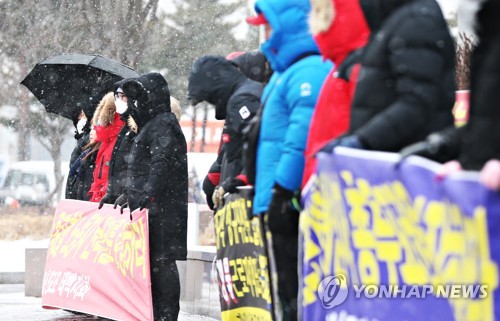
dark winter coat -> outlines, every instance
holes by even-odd
[[[83,151],[83,148],[88,142],[89,137],[87,133],[86,135],[80,136],[78,140],[77,139],[77,144],[72,152],[70,159],[69,165],[70,169],[67,180],[66,184],[65,199],[77,199],[78,190],[79,182],[77,170],[81,165],[81,161],[79,165],[75,163]]]
[[[107,196],[109,196],[109,203],[114,203],[115,201],[121,194],[126,192],[127,172],[129,155],[135,134],[130,130],[128,126],[124,126],[119,133],[113,150],[109,167]]]
[[[188,94],[190,98],[199,101],[206,101],[215,105],[217,119],[225,121],[219,153],[216,163],[212,165],[212,169],[220,167],[220,182],[223,182],[226,178],[239,176],[243,169],[242,158],[243,130],[255,114],[260,105],[260,99],[264,84],[249,79],[230,62],[223,57],[211,56],[204,56],[195,62],[189,77]]]
[[[70,168],[66,188],[66,198],[78,200],[89,201],[90,199],[89,191],[93,182],[93,173],[95,168],[96,152],[92,153],[90,156],[86,157],[90,149],[90,148],[83,152],[82,148],[89,142],[89,135],[87,134],[79,140],[77,146],[73,152],[71,157]],[[73,157],[77,155],[75,159]]]
[[[78,200],[88,201],[90,200],[90,196],[89,192],[91,188],[93,181],[93,173],[95,169],[95,166],[97,154],[98,153],[94,152],[87,158],[83,162],[82,168],[83,174],[83,180],[80,185],[78,189]]]
[[[132,211],[139,207],[142,200],[147,199],[152,202],[148,205],[149,213],[150,242],[155,242],[156,252],[151,254],[154,261],[163,258],[182,260],[186,260],[188,182],[186,141],[179,124],[174,114],[170,112],[170,96],[167,83],[161,75],[156,73],[150,73],[125,82],[123,89],[130,101],[137,101],[137,106],[131,111],[131,115],[138,121],[139,131],[132,144],[127,173],[127,183],[128,203]]]
[[[459,160],[464,169],[479,170],[489,159],[500,159],[500,108],[498,102],[498,92],[500,88],[500,22],[498,18],[500,14],[500,2],[496,0],[486,0],[477,16],[478,35],[479,43],[472,56],[471,67],[471,93],[469,121],[461,133],[461,148]]]
[[[360,0],[364,14],[373,33],[370,41],[365,50],[358,82],[351,111],[350,133],[356,135],[367,149],[387,151],[398,151],[402,148],[424,138],[430,133],[447,127],[453,124],[451,111],[454,103],[455,91],[454,72],[455,54],[453,41],[440,8],[435,0]]]

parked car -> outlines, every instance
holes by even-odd
[[[5,203],[10,200],[14,200],[18,201],[20,205],[55,205],[58,201],[64,197],[64,188],[65,178],[59,188],[59,193],[55,193],[53,198],[48,199],[56,187],[56,181],[53,169],[53,162],[49,161],[25,161],[23,162],[13,162],[8,168],[6,176],[0,191],[0,203]],[[68,170],[68,162],[62,162],[61,167],[63,175],[66,179]]]

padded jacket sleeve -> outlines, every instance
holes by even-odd
[[[395,93],[397,97],[393,103],[374,117],[366,124],[355,132],[363,144],[371,149],[380,150],[398,150],[406,145],[405,142],[414,141],[414,137],[421,135],[423,129],[429,121],[433,110],[438,109],[440,101],[438,100],[440,88],[439,83],[442,79],[445,62],[442,47],[444,36],[444,32],[434,24],[432,20],[421,17],[408,19],[400,23],[390,36],[388,40],[389,64],[389,69],[394,78]]]
[[[304,169],[305,160],[304,155],[310,123],[318,95],[322,86],[323,81],[327,74],[328,69],[320,69],[306,68],[292,75],[288,80],[287,85],[288,89],[285,94],[286,106],[289,110],[289,118],[281,157],[278,164],[276,172],[275,182],[286,189],[292,191],[297,190],[300,186]]]

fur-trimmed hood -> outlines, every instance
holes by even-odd
[[[114,96],[113,92],[108,92],[103,98],[100,102],[93,116],[92,121],[92,126],[101,126],[106,127],[114,122],[116,109],[114,102]]]
[[[312,32],[323,57],[330,59],[337,65],[341,64],[345,57],[351,52],[366,45],[370,35],[370,30],[360,5],[359,0],[311,0],[311,11],[309,23]]]
[[[311,12],[309,18],[309,25],[312,33],[315,35],[321,32],[327,32],[334,20],[335,16],[335,7],[333,3],[334,0],[311,0]]]

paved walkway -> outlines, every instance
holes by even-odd
[[[41,298],[27,297],[24,296],[24,284],[0,284],[0,320],[5,321],[83,321],[108,320],[96,317],[72,314],[63,310],[49,310],[41,308]],[[179,321],[216,321],[213,319],[205,317],[186,314],[181,312],[179,317]]]

